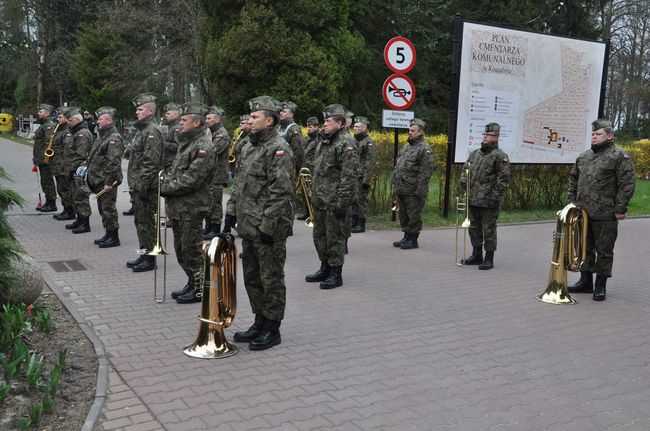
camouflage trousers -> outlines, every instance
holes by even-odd
[[[587,242],[586,253],[587,251],[586,261],[581,270],[611,277],[611,273],[613,264],[613,252],[618,232],[618,220],[597,220],[589,219],[588,225]]]
[[[157,208],[156,194],[150,193],[144,196],[137,192],[133,193],[134,222],[139,242],[139,247],[149,251],[152,250],[155,243],[157,227],[155,223],[155,216]]]
[[[60,198],[63,208],[72,208],[71,185],[71,181],[68,175],[58,175],[55,176],[57,192]]]
[[[286,287],[284,277],[284,269],[286,258],[286,240],[274,242],[272,246],[265,245],[258,241],[242,240],[242,261],[244,281],[252,311],[255,315],[262,314],[266,319],[280,321],[284,318],[286,303]]]
[[[92,213],[91,207],[89,201],[89,197],[86,193],[82,192],[74,180],[70,180],[71,188],[71,200],[74,211],[77,216],[85,218],[89,217]]]
[[[41,189],[45,195],[46,200],[50,202],[56,201],[56,188],[53,175],[49,165],[47,164],[41,164],[43,165],[38,165],[38,169],[40,180]]]
[[[320,261],[331,266],[342,266],[344,262],[346,240],[350,234],[350,217],[346,216],[343,220],[337,218],[333,210],[315,209],[313,225],[313,240]]]
[[[207,221],[213,224],[221,224],[223,217],[223,188],[224,188],[222,184],[218,184],[216,185],[212,185],[211,190],[211,204],[209,212],[207,216]]]
[[[400,226],[402,231],[408,234],[419,234],[422,229],[422,223],[421,214],[425,205],[426,199],[413,195],[404,195],[398,194],[399,216]]]
[[[356,215],[361,218],[366,218],[368,213],[368,203],[369,189],[364,189],[363,184],[361,179],[357,183],[357,195],[356,204],[352,208],[352,215]]]
[[[195,273],[203,273],[204,269],[204,259],[202,251],[203,240],[202,239],[202,224],[203,220],[206,216],[206,212],[201,212],[178,217],[170,218],[171,222],[174,241],[174,247],[178,263],[186,274],[191,280]]]
[[[96,199],[99,213],[102,219],[102,224],[106,231],[116,231],[119,229],[118,216],[116,205],[117,195],[117,187],[114,187],[111,191],[103,194],[103,195]],[[103,189],[103,185],[94,189],[96,194]]]
[[[469,206],[468,216],[470,221],[470,225],[468,232],[471,242],[473,248],[483,248],[487,251],[495,251],[497,248],[497,227],[496,222],[499,215],[499,208],[485,208],[473,206]]]

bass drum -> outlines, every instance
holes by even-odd
[[[76,185],[81,191],[87,195],[90,195],[92,192],[89,186],[88,181],[88,169],[87,165],[80,165],[77,169],[74,175],[74,180]]]

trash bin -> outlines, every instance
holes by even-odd
[[[13,121],[14,117],[12,115],[4,113],[0,113],[0,132],[12,132],[13,130]]]

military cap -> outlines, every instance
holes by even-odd
[[[54,112],[55,108],[51,105],[43,103],[39,105],[38,109],[47,111],[51,113]]]
[[[172,102],[170,102],[165,105],[164,106],[163,108],[165,112],[170,111],[179,111],[181,110],[181,106],[179,104]]]
[[[332,117],[337,117],[344,118],[346,115],[346,110],[342,105],[338,104],[333,104],[326,106],[323,110],[323,118],[326,119]]]
[[[208,109],[204,104],[195,102],[189,102],[182,105],[181,110],[182,115],[199,115],[204,116],[208,113]]]
[[[500,132],[500,126],[498,123],[492,122],[493,123],[488,123],[485,127],[484,132],[487,133],[495,133],[499,134]]]
[[[417,118],[415,118],[410,121],[410,125],[412,126],[414,125],[418,126],[422,129],[424,129],[426,127],[426,123],[421,119]]]
[[[70,108],[66,106],[62,106],[57,108],[56,113],[62,115],[66,116],[66,112],[67,113],[69,109]]]
[[[111,116],[115,116],[116,112],[116,108],[109,106],[104,106],[99,108],[95,111],[95,115],[98,119],[101,115],[106,114],[110,114]]]
[[[221,116],[219,117],[223,117],[225,114],[225,110],[224,112],[223,108],[213,105],[208,107],[207,110],[209,114],[215,114]]]
[[[367,126],[369,125],[369,121],[366,117],[362,116],[357,116],[354,118],[354,122],[357,123],[361,123]]]
[[[307,119],[306,124],[309,126],[317,126],[319,123],[318,119],[315,117],[311,117]]]
[[[293,112],[295,112],[297,109],[298,108],[296,104],[290,101],[284,101],[283,103],[282,101],[281,108],[284,109],[288,109],[292,111]]]
[[[598,119],[593,122],[592,123],[592,131],[596,131],[600,129],[612,129],[612,123],[610,120],[604,119]]]
[[[274,112],[277,114],[281,109],[281,103],[276,99],[270,96],[260,96],[249,100],[249,107],[251,112],[266,110]]]
[[[64,114],[68,119],[76,115],[80,115],[81,113],[82,112],[80,107],[74,106],[70,106]]]
[[[345,114],[346,118],[352,118],[354,116],[354,112],[350,111],[351,110],[346,110]]]
[[[239,117],[239,121],[242,122],[248,122],[249,118],[250,120],[250,115],[248,114],[244,114]]]
[[[142,93],[134,98],[132,101],[133,106],[137,108],[147,103],[155,103],[156,101],[156,96],[150,93]]]

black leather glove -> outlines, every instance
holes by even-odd
[[[334,211],[336,218],[337,218],[340,220],[341,220],[345,219],[347,210],[344,208],[336,207]]]
[[[226,233],[230,233],[232,228],[235,226],[236,222],[236,216],[230,214],[226,214],[225,216],[224,227],[222,231],[222,232]]]
[[[362,184],[362,187],[364,191],[368,191],[370,188],[370,184]]]
[[[268,246],[272,246],[274,242],[272,236],[260,231],[259,235],[260,241],[261,242],[266,245]]]

